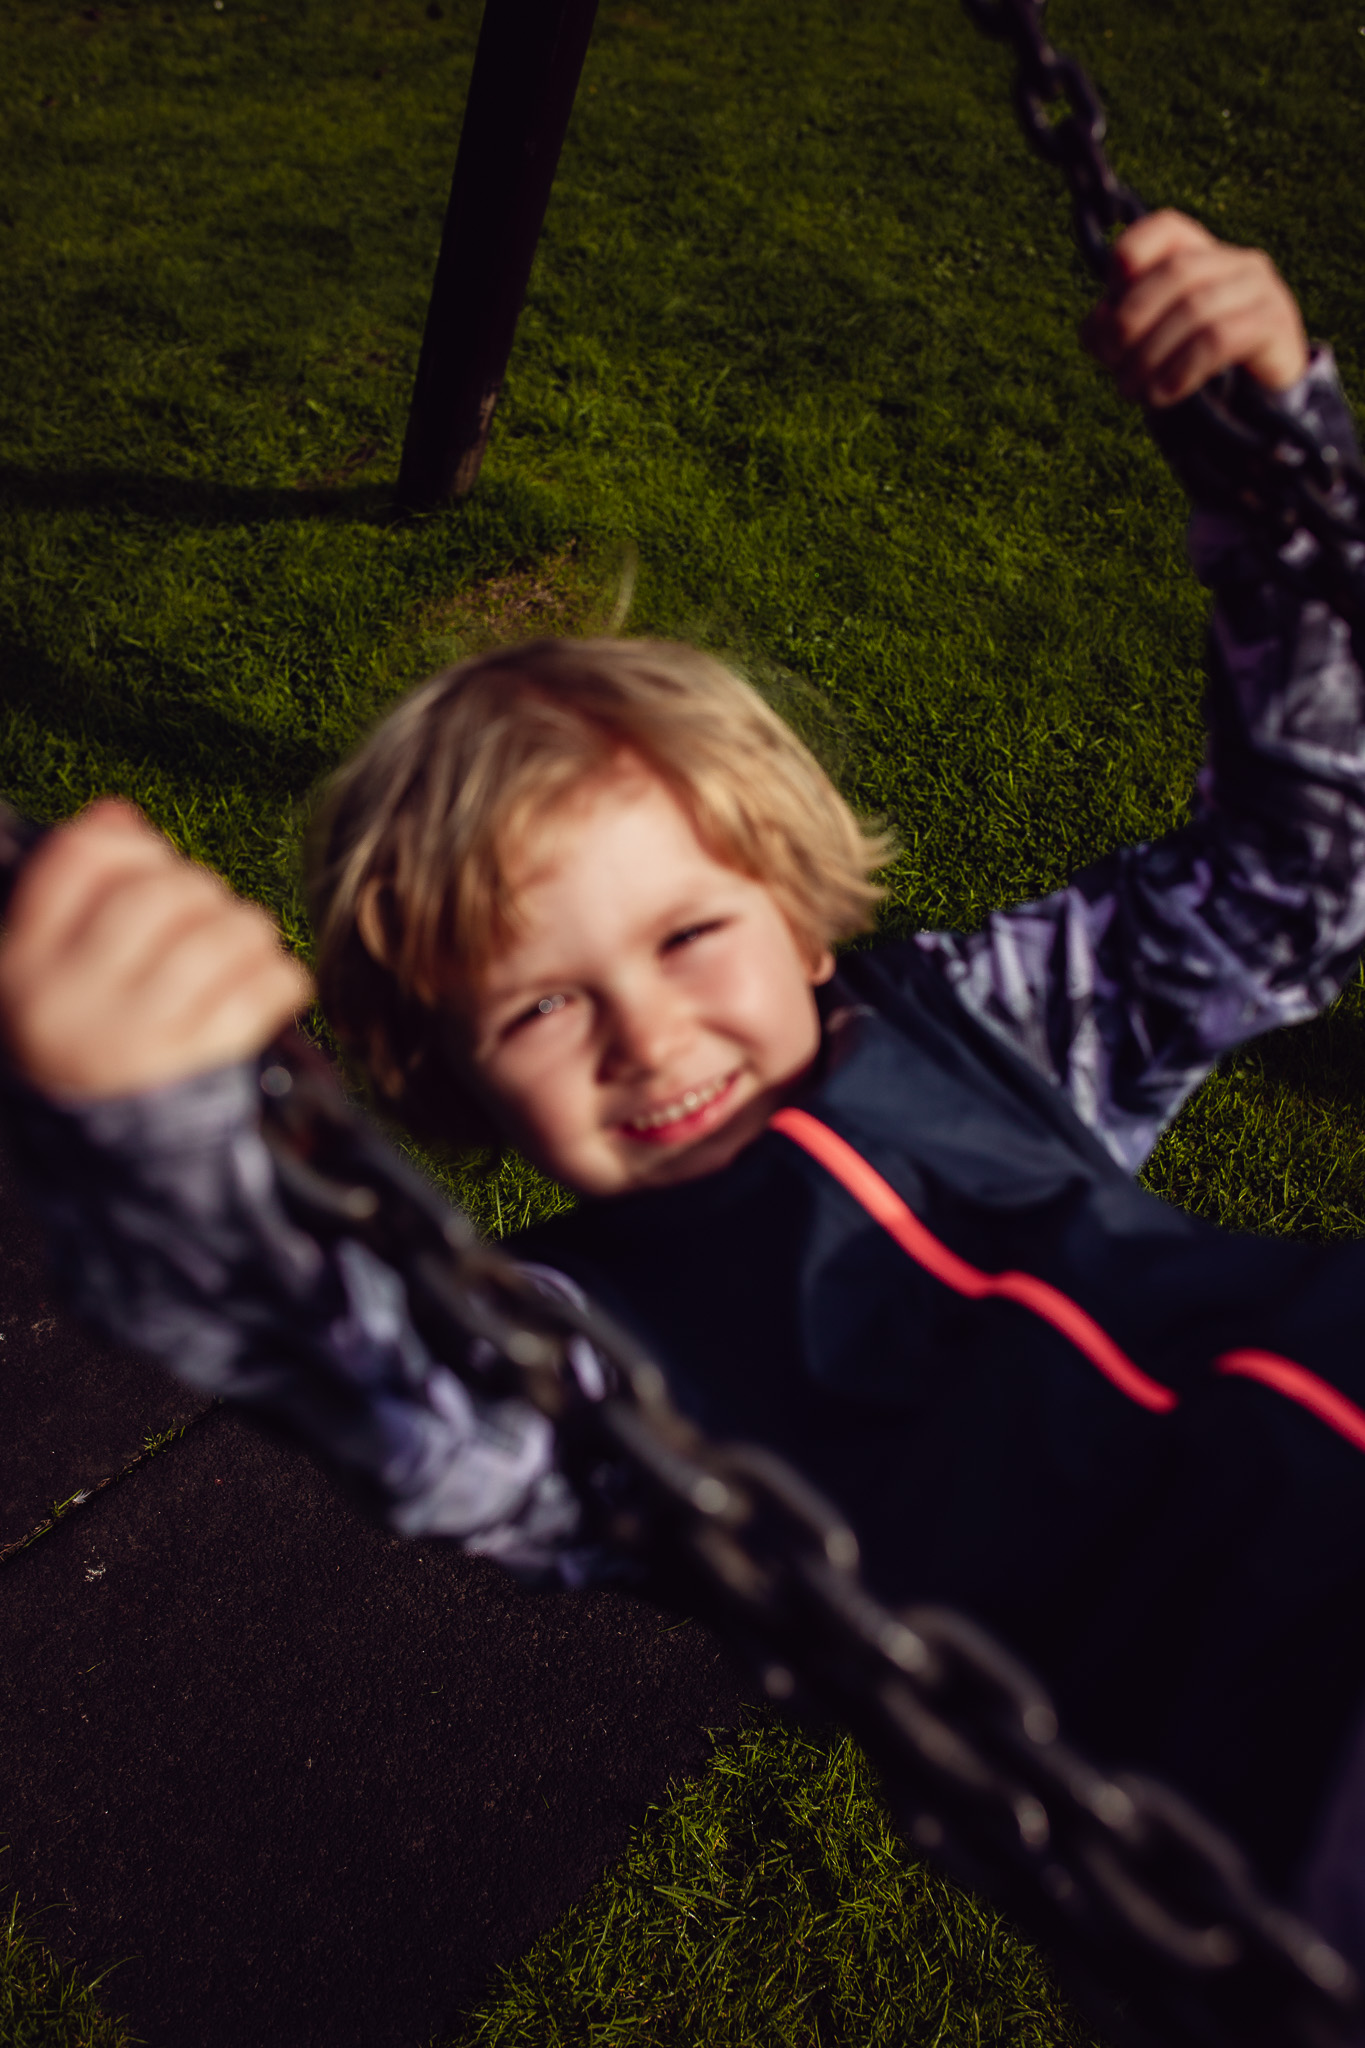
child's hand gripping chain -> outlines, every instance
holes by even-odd
[[[137,1094],[256,1054],[310,998],[311,985],[261,911],[235,897],[209,872],[184,860],[128,806],[108,800],[90,807],[76,823],[51,832],[21,872],[9,909],[7,937],[0,951],[0,1025],[13,1062],[35,1088],[56,1096],[87,1100]]]
[[[1299,381],[1309,362],[1307,339],[1295,299],[1265,253],[1221,243],[1189,217],[1167,210],[1147,215],[1113,245],[1111,289],[1082,326],[1084,344],[1113,374],[1121,396],[1161,410],[1181,402],[1223,371],[1241,365],[1269,392],[1283,392]]]

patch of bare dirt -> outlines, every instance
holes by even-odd
[[[533,565],[476,583],[424,608],[415,624],[428,666],[437,666],[496,646],[546,635],[582,635],[618,631],[624,623],[634,579],[634,555],[625,555],[610,564],[586,563],[572,546]]]

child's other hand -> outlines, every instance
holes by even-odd
[[[1270,391],[1283,391],[1295,383],[1308,367],[1308,343],[1297,303],[1265,253],[1221,243],[1190,218],[1166,209],[1134,223],[1113,246],[1110,292],[1082,325],[1082,342],[1114,374],[1120,395],[1160,409],[1181,402],[1217,373],[1239,364]]]
[[[0,1031],[19,1070],[37,1089],[90,1100],[145,1091],[255,1055],[311,997],[310,979],[285,950],[265,913],[238,899],[209,872],[186,861],[127,804],[103,800],[44,841],[24,868],[14,893],[0,955]]]

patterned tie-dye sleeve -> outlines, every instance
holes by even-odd
[[[361,1244],[345,1240],[326,1250],[292,1224],[279,1203],[271,1158],[259,1130],[256,1068],[240,1065],[148,1094],[95,1104],[56,1104],[10,1083],[4,1091],[7,1134],[35,1210],[45,1224],[67,1301],[112,1339],[155,1357],[191,1387],[260,1411],[313,1450],[369,1512],[406,1537],[446,1535],[536,1583],[580,1584],[624,1574],[624,1563],[577,1539],[581,1512],[556,1463],[552,1426],[528,1404],[489,1397],[430,1355],[414,1329],[400,1279]],[[602,1393],[601,1371],[588,1354],[574,1360],[586,1393]],[[547,1287],[572,1284],[545,1274]]]
[[[1312,1017],[1337,994],[1365,943],[1365,681],[1347,624],[1312,592],[1316,542],[1300,531],[1273,562],[1261,533],[1233,514],[1196,508],[1190,525],[1193,566],[1216,597],[1209,639],[1208,751],[1190,824],[1158,842],[1122,848],[1079,874],[1054,896],[994,914],[975,934],[922,933],[917,942],[967,1008],[1052,1079],[1121,1163],[1136,1171],[1176,1109],[1222,1054],[1255,1034]],[[1303,380],[1277,402],[1325,443],[1355,454],[1355,435],[1329,350],[1319,350]]]

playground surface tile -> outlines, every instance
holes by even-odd
[[[54,1506],[124,1470],[143,1451],[147,1439],[181,1427],[209,1406],[157,1368],[125,1352],[94,1344],[86,1331],[59,1307],[37,1227],[25,1212],[0,1159],[0,1451],[0,1551],[24,1539],[50,1516]]]
[[[152,2048],[419,2048],[482,1993],[494,1966],[514,1959],[602,1875],[669,1780],[705,1764],[705,1729],[735,1724],[745,1689],[705,1632],[616,1593],[527,1594],[494,1566],[447,1545],[400,1543],[356,1516],[304,1456],[221,1408],[0,1569],[0,1841],[10,1844],[2,1875],[29,1907],[50,1906],[36,1926],[48,1946],[92,1968],[124,1956],[103,1997]],[[87,1337],[86,1375],[97,1379],[103,1363]]]

